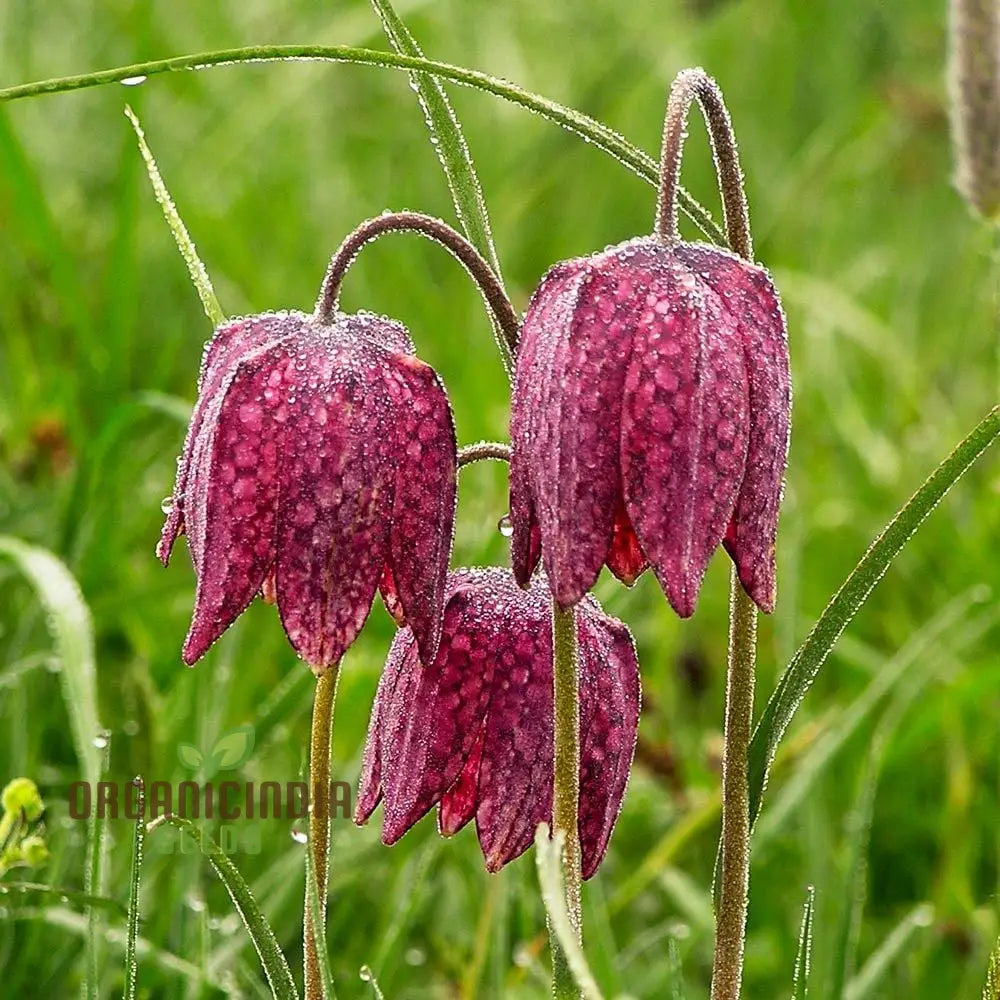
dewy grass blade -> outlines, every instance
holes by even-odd
[[[94,789],[101,777],[102,763],[107,746],[107,736],[98,721],[93,629],[89,611],[77,584],[65,565],[51,553],[9,536],[0,536],[0,555],[10,558],[34,588],[45,610],[48,627],[54,640],[60,668],[59,672],[74,744],[84,780]],[[105,823],[98,819],[96,809],[89,822],[84,891],[88,896],[104,896]],[[99,908],[91,905],[87,909],[86,973],[80,993],[89,999],[97,998],[101,941]]]
[[[424,114],[431,141],[444,172],[458,218],[468,239],[482,253],[503,289],[503,280],[481,184],[463,131],[442,84],[437,78],[424,73],[413,72],[410,78]],[[423,58],[423,53],[415,39],[388,0],[371,0],[393,50],[400,54]],[[508,374],[512,373],[513,361],[508,344],[498,325],[493,322],[495,338]]]
[[[90,614],[76,581],[63,563],[48,551],[9,536],[0,536],[0,556],[9,557],[34,588],[45,611],[48,627],[54,642],[74,746],[85,779],[95,785],[100,775],[104,735],[98,720],[93,630]]]
[[[359,978],[363,981],[369,983],[372,989],[375,1000],[385,1000],[384,995],[373,972],[369,966],[365,965],[359,971]]]
[[[898,554],[923,521],[957,481],[1000,434],[1000,407],[995,407],[936,469],[880,534],[837,592],[791,660],[768,703],[753,735],[749,757],[750,811],[751,824],[757,819],[769,771],[782,736],[831,649]]]
[[[207,317],[214,327],[221,325],[226,318],[218,301],[206,269],[199,257],[194,243],[180,216],[161,176],[154,157],[146,141],[145,135],[138,119],[130,107],[126,105],[124,112],[135,132],[141,154],[146,165],[153,192],[188,270]]]
[[[424,113],[433,146],[443,168],[460,222],[467,237],[485,257],[502,286],[502,275],[483,192],[467,142],[458,119],[442,85],[436,77],[414,71],[410,77]],[[398,54],[424,58],[424,52],[388,0],[371,0],[389,41]]]
[[[889,935],[878,949],[873,953],[857,975],[847,986],[843,993],[843,1000],[866,1000],[880,995],[879,987],[884,977],[891,967],[905,952],[920,931],[930,926],[934,917],[933,907],[929,904],[920,904],[908,913]]]
[[[562,833],[550,838],[548,825],[543,823],[537,827],[535,838],[536,861],[541,892],[547,915],[555,935],[561,946],[571,973],[585,1000],[604,1000],[588,966],[578,939],[571,922],[563,887],[562,870]]]
[[[125,977],[124,1000],[136,1000],[137,968],[136,945],[139,918],[138,907],[144,844],[146,827],[145,820],[145,794],[143,782],[139,777],[132,781],[137,790],[137,815],[134,832],[132,861],[130,877],[130,890],[125,950]]]
[[[808,983],[810,972],[815,894],[815,888],[810,885],[807,889],[807,896],[803,911],[803,916],[800,930],[799,941],[793,976],[793,1000],[805,1000],[808,996]]]
[[[993,947],[990,955],[987,969],[986,980],[983,991],[982,1000],[1000,1000],[1000,938]]]
[[[272,929],[260,909],[245,880],[233,862],[209,836],[191,821],[175,815],[168,815],[157,818],[147,826],[147,834],[166,823],[176,827],[195,844],[213,867],[225,886],[257,952],[275,1000],[299,1000],[292,975]]]
[[[195,70],[246,63],[297,61],[341,62],[423,72],[489,93],[526,108],[580,136],[616,159],[654,187],[658,185],[658,166],[653,157],[635,147],[614,130],[582,113],[525,90],[510,82],[481,72],[418,57],[348,46],[296,45],[265,45],[221,50],[157,60],[85,74],[51,79],[0,89],[0,103],[48,94],[78,90],[176,71]],[[727,245],[726,237],[709,212],[682,189],[679,193],[679,206],[706,237],[723,246]]]

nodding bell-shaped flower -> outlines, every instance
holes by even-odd
[[[355,821],[363,824],[384,799],[383,842],[394,843],[436,804],[439,808],[439,831],[450,836],[474,818],[488,871],[496,871],[530,847],[538,822],[552,823],[553,715],[552,595],[541,576],[523,591],[506,569],[464,570],[449,575],[441,644],[435,659],[421,666],[412,630],[401,629],[392,645],[373,706]],[[624,624],[604,614],[592,597],[580,603],[576,615],[579,658],[581,739],[579,821],[583,878],[593,875],[603,858],[623,800],[635,748],[640,701],[638,664],[632,637]]]
[[[603,564],[628,585],[651,565],[671,605],[683,618],[692,614],[705,568],[721,541],[732,556],[744,589],[763,610],[772,611],[775,599],[775,537],[789,437],[790,379],[785,321],[775,288],[765,270],[715,246],[681,242],[674,232],[630,241],[590,256],[557,264],[545,276],[533,296],[522,327],[511,415],[510,507],[514,574],[526,586],[541,555],[556,601],[565,608],[577,603],[593,584]]]
[[[196,404],[178,468],[175,488],[157,552],[165,565],[179,532],[186,532],[197,578],[197,598],[182,658],[190,664],[199,659],[261,591],[275,601],[291,645],[318,672],[338,662],[363,625],[379,584],[390,612],[409,623],[423,656],[432,660],[437,651],[456,500],[456,445],[452,415],[445,391],[434,371],[416,358],[407,330],[394,320],[366,313],[333,313],[324,321],[293,311],[236,319],[220,327],[205,349]]]

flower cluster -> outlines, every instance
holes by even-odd
[[[553,616],[574,609],[579,676],[579,833],[583,876],[591,876],[603,858],[624,794],[636,741],[639,706],[639,669],[630,633],[587,596],[604,565],[629,586],[649,566],[679,616],[692,615],[707,563],[721,544],[730,554],[746,594],[765,612],[775,603],[775,540],[789,437],[790,381],[785,321],[775,288],[765,270],[725,249],[681,241],[676,234],[676,182],[687,97],[678,116],[668,109],[658,233],[555,265],[544,275],[521,322],[488,265],[464,239],[439,221],[407,212],[370,221],[350,235],[330,265],[315,315],[272,313],[235,320],[220,327],[204,352],[199,391],[158,553],[165,563],[178,534],[186,532],[197,578],[196,608],[182,655],[189,664],[200,658],[259,593],[276,604],[291,645],[319,674],[334,667],[359,633],[377,590],[399,624],[372,711],[357,818],[362,823],[384,801],[383,840],[392,844],[436,804],[442,833],[452,834],[474,818],[488,869],[496,870],[529,847],[537,823],[553,819]],[[397,321],[365,313],[346,315],[337,306],[340,279],[365,243],[391,229],[413,229],[446,245],[474,276],[516,358],[511,412],[510,493],[513,569],[449,573],[459,457],[449,401],[436,372],[417,359],[408,333]],[[713,132],[717,155],[730,160],[724,191],[728,223],[745,213],[735,147],[727,148],[725,107]],[[707,78],[682,74],[681,83],[712,91]]]

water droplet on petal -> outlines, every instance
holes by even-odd
[[[505,514],[498,522],[498,529],[501,535],[506,538],[510,538],[513,534],[513,525],[509,514]]]
[[[174,501],[172,496],[168,496],[161,499],[160,508],[163,514],[170,515],[173,509]]]

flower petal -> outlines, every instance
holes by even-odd
[[[281,457],[281,495],[278,513],[276,583],[279,612],[286,632],[296,651],[315,669],[324,669],[337,662],[357,635],[367,616],[385,564],[389,517],[392,508],[395,472],[389,434],[391,410],[379,365],[365,365],[349,346],[305,340],[296,345],[293,367],[300,374],[288,400],[286,446]]]
[[[219,392],[225,386],[240,360],[262,347],[268,346],[296,332],[305,318],[295,314],[267,314],[231,321],[219,327],[205,347],[198,383],[198,394],[177,466],[177,472],[170,511],[166,518],[156,552],[162,563],[167,566],[174,542],[184,527],[184,510],[192,457],[196,440],[206,424],[211,425],[218,415]]]
[[[551,609],[546,602],[540,602],[534,594],[516,594],[503,632],[503,641],[495,644],[496,673],[479,774],[479,799],[476,814],[477,831],[488,870],[494,872],[524,852],[531,845],[538,822],[551,822],[553,745]]]
[[[279,417],[281,396],[288,388],[287,353],[276,347],[239,363],[227,386],[219,390],[218,416],[199,433],[192,457],[192,482],[186,492],[187,509],[185,515],[198,582],[194,614],[182,654],[186,664],[194,663],[250,603],[274,562],[274,530],[278,488],[278,465],[284,429]]]
[[[421,666],[411,662],[409,669],[410,683],[397,685],[386,707],[383,729],[382,779],[385,803],[383,842],[392,844],[435,805],[458,780],[482,730],[494,676],[493,652],[499,631],[497,619],[482,613],[480,595],[470,588],[459,588],[450,598],[444,615],[443,634],[438,654],[432,663]]]
[[[580,670],[581,759],[580,780],[579,826],[582,860],[582,877],[587,880],[594,874],[602,861],[621,807],[630,772],[636,744],[640,704],[639,668],[631,633],[622,623],[603,614],[593,600],[580,604],[578,615]]]
[[[626,511],[670,603],[682,618],[691,615],[708,561],[725,534],[744,472],[747,441],[747,377],[735,323],[714,293],[678,267],[664,273],[649,289],[645,311],[634,339],[632,356],[625,382],[621,441],[623,486]]]
[[[541,542],[536,510],[536,480],[534,474],[538,426],[548,376],[542,363],[550,357],[554,344],[562,334],[560,325],[570,322],[566,313],[555,315],[555,308],[567,285],[584,266],[583,261],[572,261],[554,266],[543,278],[530,302],[520,334],[510,415],[510,431],[512,450],[509,468],[509,512],[512,524],[511,554],[514,576],[520,586],[527,587],[541,555]]]
[[[433,662],[440,639],[446,581],[452,546],[457,495],[457,450],[453,418],[447,396],[437,374],[418,359],[396,355],[395,366],[405,379],[406,395],[396,408],[393,432],[397,466],[389,555],[395,587],[407,624],[413,629],[424,663]]]
[[[790,433],[791,387],[786,323],[777,293],[766,271],[724,251],[699,245],[680,245],[675,254],[718,294],[735,319],[744,348],[749,394],[749,432],[746,470],[724,543],[736,565],[742,585],[754,601],[766,612],[773,611],[776,593],[775,543]]]
[[[419,666],[415,643],[410,630],[402,629],[396,633],[388,654],[379,682],[371,714],[363,757],[358,796],[354,819],[357,824],[365,824],[382,798],[382,764],[389,707],[393,700],[395,691],[404,676],[408,679],[414,668]]]

